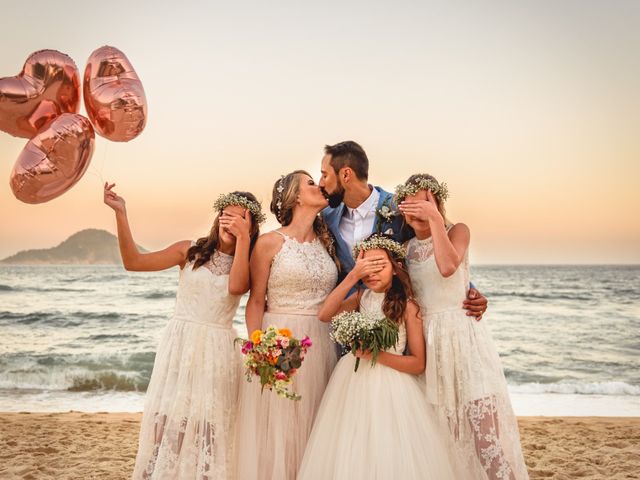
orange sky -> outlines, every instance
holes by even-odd
[[[640,191],[636,184],[640,174],[640,28],[640,4],[634,2],[563,1],[487,2],[482,8],[472,1],[453,4],[426,2],[367,3],[307,5],[286,1],[275,7],[256,2],[182,7],[179,12],[117,1],[110,8],[123,10],[118,28],[97,28],[95,21],[106,7],[98,4],[75,5],[68,31],[59,31],[66,1],[56,7],[40,2],[41,16],[5,10],[0,42],[6,46],[0,61],[0,77],[17,74],[29,52],[50,47],[72,55],[81,70],[92,49],[110,43],[126,52],[145,85],[149,106],[148,127],[138,139],[120,145],[98,137],[91,168],[78,185],[58,199],[39,206],[22,204],[14,198],[7,184],[12,165],[26,141],[0,132],[0,175],[6,179],[0,191],[0,259],[22,249],[54,246],[79,229],[93,227],[115,230],[111,211],[101,203],[101,178],[115,181],[128,206],[136,240],[148,248],[159,248],[173,241],[205,234],[212,219],[211,206],[218,193],[234,189],[253,190],[267,207],[273,182],[281,174],[299,167],[318,173],[323,145],[351,138],[364,145],[371,162],[370,181],[390,189],[414,172],[429,172],[448,183],[451,194],[448,210],[452,219],[466,222],[472,230],[472,259],[477,263],[640,263]]]

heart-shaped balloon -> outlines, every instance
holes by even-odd
[[[32,138],[43,126],[54,118],[64,113],[75,113],[79,112],[80,92],[80,83],[79,72],[74,62],[69,56],[54,50],[43,50],[31,54],[26,61],[21,73],[14,77],[8,77],[0,79],[0,129],[16,137]]]
[[[94,147],[95,137],[93,127],[87,118],[79,114],[65,113],[56,118],[39,132],[27,143],[17,160],[10,177],[10,185],[15,197],[26,203],[33,204],[44,203],[63,194],[78,182],[88,168]]]
[[[96,130],[100,135],[110,140],[126,142],[138,136],[145,127],[147,115],[147,105],[145,93],[141,82],[133,67],[124,53],[116,48],[108,46],[103,46],[92,53],[88,59],[84,74],[83,88],[86,111]]]

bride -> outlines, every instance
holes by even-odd
[[[297,339],[308,335],[313,342],[298,373],[293,378],[293,391],[302,396],[301,400],[295,401],[279,397],[268,391],[261,393],[259,382],[242,382],[238,419],[238,478],[248,480],[295,479],[322,395],[337,359],[336,349],[329,336],[329,326],[319,321],[317,315],[322,304],[337,282],[338,271],[332,237],[319,214],[328,203],[319,187],[308,173],[298,170],[280,178],[274,185],[270,208],[283,228],[263,235],[259,238],[251,259],[251,290],[246,309],[246,321],[248,333],[274,325],[280,328],[288,328]]]

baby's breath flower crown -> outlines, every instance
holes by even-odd
[[[396,186],[395,195],[396,204],[401,203],[406,197],[415,195],[417,193],[422,190],[430,190],[439,202],[443,202],[448,199],[449,195],[448,189],[446,183],[438,183],[435,179],[423,177],[420,177],[415,180],[407,184],[403,184]]]
[[[360,251],[365,251],[377,249],[383,249],[392,254],[392,256],[402,259],[406,258],[406,250],[400,243],[385,235],[375,234],[365,240],[358,242],[354,247],[352,253],[354,259],[358,257]]]
[[[214,204],[213,209],[220,212],[225,208],[229,206],[239,206],[247,209],[252,215],[256,223],[261,224],[266,221],[266,217],[262,211],[260,204],[244,197],[233,193],[229,193],[220,195]]]

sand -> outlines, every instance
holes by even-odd
[[[17,479],[129,479],[134,465],[140,414],[101,413],[93,414],[72,412],[68,413],[0,413],[0,478],[4,480]],[[640,478],[640,418],[602,417],[521,417],[520,424],[524,451],[531,479],[625,479]]]

